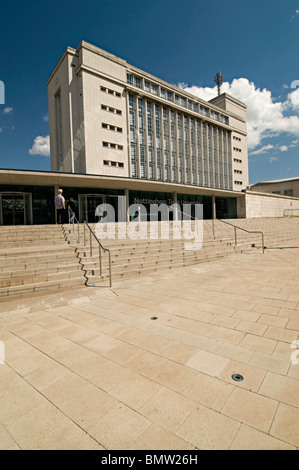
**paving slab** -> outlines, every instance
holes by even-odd
[[[295,261],[294,249],[249,252],[192,266],[184,267],[114,283],[112,288],[92,288],[82,287],[69,291],[27,296],[3,301],[0,306],[0,340],[5,352],[0,364],[0,450],[20,449],[135,450],[201,450],[205,449],[238,450],[295,450],[299,448],[298,433],[299,409],[299,363],[294,362],[294,353],[299,337],[299,264]],[[233,381],[232,374],[242,374],[243,380]]]

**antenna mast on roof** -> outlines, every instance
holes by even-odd
[[[214,81],[217,85],[218,89],[218,97],[221,93],[221,87],[223,80],[223,75],[222,77],[220,70],[214,78]]]

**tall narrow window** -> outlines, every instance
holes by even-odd
[[[137,177],[137,160],[136,141],[135,120],[135,104],[134,97],[133,95],[129,95],[129,116],[130,138],[130,142],[131,164],[131,176],[133,177]]]

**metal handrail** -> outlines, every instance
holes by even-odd
[[[216,219],[214,220],[218,220],[218,221],[231,226],[234,227],[235,241],[235,246],[237,246],[237,229],[244,231],[248,233],[257,233],[261,234],[262,238],[262,246],[263,254],[265,249],[264,242],[264,235],[262,231],[252,231],[245,229],[242,227],[232,224],[221,219]]]
[[[111,288],[112,284],[111,265],[111,253],[109,249],[104,247],[103,246],[89,225],[85,220],[84,222],[84,246],[85,244],[85,227],[86,225],[90,232],[90,256],[92,256],[92,236],[94,237],[97,242],[99,246],[99,257],[100,271],[100,275],[102,275],[102,257],[101,250],[108,252],[109,260],[109,285]]]
[[[111,261],[111,253],[109,249],[104,247],[103,246],[89,225],[86,221],[84,221],[83,226],[83,239],[84,247],[86,244],[86,238],[85,227],[86,225],[90,232],[90,256],[92,256],[92,236],[94,237],[97,242],[99,246],[99,257],[100,275],[102,275],[102,255],[101,250],[108,252],[109,260],[109,286],[112,287]],[[68,207],[68,211],[69,223],[73,223],[73,233],[74,231],[74,227],[75,221],[78,225],[78,245],[80,242],[80,223],[76,217],[75,213],[74,212],[70,207]],[[70,222],[71,215],[72,217],[73,215],[72,222]]]

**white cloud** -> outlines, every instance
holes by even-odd
[[[271,150],[275,147],[274,146],[270,144],[265,146],[264,146],[257,150],[251,152],[250,151],[251,155],[256,155],[266,153],[270,150]]]
[[[232,80],[232,83],[224,82],[221,89],[222,93],[225,92],[233,96],[247,105],[247,119],[248,145],[249,149],[253,150],[262,144],[263,139],[271,137],[276,137],[282,133],[293,135],[299,137],[299,115],[295,115],[287,116],[284,114],[286,110],[290,111],[291,99],[295,97],[294,93],[299,92],[299,90],[290,93],[286,102],[275,101],[270,90],[257,88],[254,83],[245,78],[241,78]],[[189,87],[183,84],[182,88],[187,91],[207,101],[217,96],[217,87],[210,88],[193,86]]]
[[[274,163],[272,162],[278,161],[278,158],[276,157],[270,157],[269,160],[270,164]]]
[[[6,107],[5,109],[4,107],[3,113],[6,114],[11,114],[13,110],[13,108],[11,107]]]
[[[49,119],[48,115],[44,115],[46,116],[43,116],[43,120],[46,122],[50,121],[49,120]]]
[[[297,9],[296,11],[295,9],[295,13],[291,18],[292,21],[299,13],[299,9]]]
[[[280,151],[284,152],[288,150],[288,146],[284,145],[283,145],[279,147]]]
[[[37,155],[50,156],[50,141],[49,136],[41,137],[43,136],[38,136],[34,139],[34,143],[31,149],[29,149],[29,153],[32,155]]]

